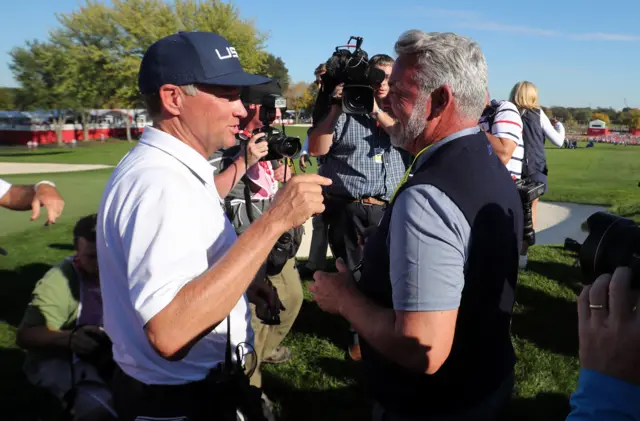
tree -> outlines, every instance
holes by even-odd
[[[2,87],[0,90],[0,110],[12,110],[16,108],[16,102],[17,88]]]
[[[73,99],[69,92],[63,87],[67,55],[62,48],[53,44],[34,41],[27,43],[26,47],[13,49],[10,53],[12,60],[9,66],[15,77],[22,87],[20,100],[32,107],[38,107],[52,111],[58,146],[63,144],[62,129],[69,109],[73,108]]]
[[[286,94],[287,101],[287,105],[288,109],[294,110],[295,114],[296,123],[298,122],[301,111],[307,109],[310,107],[314,99],[311,95],[308,89],[308,84],[304,82],[299,82],[295,84],[290,86]]]
[[[138,89],[138,71],[143,54],[152,43],[163,37],[179,31],[208,31],[215,32],[226,38],[236,49],[244,69],[249,72],[259,73],[268,54],[264,50],[265,35],[257,30],[254,22],[241,19],[237,7],[217,0],[203,2],[192,0],[176,0],[170,4],[161,0],[114,0],[108,5],[95,0],[87,0],[79,11],[57,16],[62,28],[56,35],[56,42],[66,45],[74,44],[74,56],[89,61],[84,64],[85,71],[97,78],[93,85],[99,89],[104,89],[109,95],[105,102],[113,107],[134,108],[142,104]],[[130,120],[126,118],[127,138],[131,139]],[[91,102],[102,102],[102,98],[95,98],[90,96]]]
[[[290,82],[290,78],[288,70],[284,62],[280,57],[276,57],[269,53],[266,58],[263,64],[263,68],[261,69],[260,74],[268,76],[268,77],[278,79],[282,88],[282,92],[287,92],[288,87]]]
[[[609,115],[606,114],[601,112],[597,112],[593,113],[591,118],[594,120],[601,120],[605,122],[606,124],[610,124],[610,119]]]
[[[553,114],[554,115],[551,109],[546,107],[541,107],[544,112],[547,116],[549,119],[553,118]]]
[[[592,115],[592,111],[589,109],[576,109],[576,111],[572,111],[572,113],[577,122],[583,124],[587,124],[591,119]]]

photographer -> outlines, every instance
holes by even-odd
[[[545,194],[548,189],[547,179],[548,171],[546,159],[545,145],[546,139],[556,146],[560,147],[564,144],[565,136],[564,126],[556,120],[552,123],[542,109],[538,102],[538,92],[536,86],[530,82],[524,81],[516,84],[512,89],[509,100],[517,107],[522,119],[523,129],[524,159],[522,163],[522,179],[543,183]],[[526,268],[528,257],[528,245],[526,242],[521,250],[520,263],[520,268]],[[533,229],[536,229],[537,205],[540,199],[535,199],[531,205],[531,216]]]
[[[139,73],[139,87],[154,125],[146,127],[138,143],[117,166],[105,187],[99,213],[97,244],[101,278],[110,280],[102,284],[105,329],[113,343],[113,352],[117,367],[113,382],[116,409],[120,420],[151,419],[236,420],[240,413],[245,420],[264,420],[267,416],[259,389],[251,386],[245,371],[253,340],[251,313],[245,292],[281,236],[323,210],[322,186],[331,182],[317,175],[295,176],[281,189],[271,206],[237,238],[234,228],[224,213],[208,157],[220,148],[233,146],[240,122],[248,115],[240,99],[241,87],[265,83],[270,80],[243,72],[236,49],[220,36],[209,32],[181,32],[161,39],[150,46],[144,54]]]
[[[384,208],[401,179],[405,169],[401,154],[392,145],[389,135],[373,116],[364,114],[344,114],[339,103],[342,97],[342,83],[334,89],[332,96],[334,102],[331,106],[330,111],[309,133],[309,151],[312,156],[323,156],[324,163],[319,170],[320,174],[333,180],[332,186],[326,189],[327,199],[327,209],[325,219],[329,226],[329,241],[335,254],[345,260],[350,268],[354,268],[361,261],[361,253],[358,243],[358,237],[363,235],[365,229],[378,224],[384,212]],[[385,75],[384,81],[374,88],[375,94],[374,112],[378,110],[378,106],[388,94],[388,81],[393,64],[393,58],[385,55],[377,55],[370,58],[369,65],[383,71]]]
[[[0,179],[0,207],[18,211],[32,210],[31,221],[35,220],[40,216],[40,207],[45,206],[47,210],[47,219],[46,224],[54,224],[61,215],[64,207],[64,201],[56,189],[55,184],[49,181],[44,180],[39,182],[34,185],[12,185],[4,180]]]
[[[74,420],[106,420],[115,419],[115,414],[111,407],[111,392],[107,385],[112,365],[109,340],[102,329],[102,298],[100,292],[96,251],[96,214],[79,219],[73,230],[74,256],[65,259],[47,272],[34,288],[31,299],[17,332],[16,344],[28,352],[24,368],[28,381],[47,390],[69,407]],[[70,400],[72,393],[76,397]]]
[[[234,147],[216,151],[210,161],[218,170],[214,178],[220,195],[225,204],[225,211],[232,222],[238,236],[246,230],[251,222],[270,207],[278,190],[278,182],[287,182],[292,175],[281,161],[260,161],[268,152],[267,143],[263,141],[263,134],[251,135],[256,130],[263,126],[261,119],[261,102],[266,95],[282,95],[280,84],[276,80],[269,83],[243,88],[241,98],[248,115],[240,121],[240,129],[253,138],[248,142],[249,158],[249,169],[243,177],[239,169],[239,161],[244,161],[244,142]],[[262,278],[254,281],[248,291],[252,314],[252,326],[255,338],[254,343],[257,359],[257,366],[251,378],[251,384],[261,388],[261,363],[283,363],[290,359],[291,351],[280,344],[290,330],[301,308],[303,297],[301,280],[295,266],[295,257],[290,257],[282,267],[277,263],[269,263],[274,267],[265,278],[265,270],[258,273]],[[233,174],[233,179],[238,181],[228,194],[226,188],[221,192],[219,179],[229,177],[228,173]],[[280,318],[277,322],[263,315],[267,309]],[[248,214],[245,188],[250,190],[249,196],[252,216]],[[272,285],[278,293],[272,294]]]
[[[485,57],[476,42],[453,33],[427,33],[413,29],[403,34],[394,45],[398,56],[391,75],[389,100],[397,121],[392,142],[416,156],[405,179],[394,195],[377,229],[364,243],[364,257],[358,283],[343,261],[337,261],[338,273],[316,272],[310,290],[322,310],[343,316],[353,327],[361,339],[363,368],[374,403],[373,420],[463,420],[483,421],[494,420],[509,400],[514,382],[515,353],[511,342],[510,327],[518,270],[518,255],[523,229],[522,206],[514,183],[505,167],[491,150],[486,136],[476,125],[484,108],[488,79]]]

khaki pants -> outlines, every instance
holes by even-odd
[[[284,266],[280,274],[268,277],[277,289],[279,297],[286,310],[280,312],[280,317],[281,323],[278,325],[265,325],[257,317],[255,311],[255,305],[251,304],[252,318],[252,327],[254,331],[254,346],[257,358],[257,367],[250,380],[251,384],[257,387],[261,387],[262,380],[261,375],[261,362],[275,350],[281,343],[290,330],[300,310],[303,300],[303,294],[300,276],[295,266],[295,258],[291,258]]]

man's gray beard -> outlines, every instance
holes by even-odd
[[[406,125],[399,122],[399,126],[397,132],[391,136],[391,142],[393,146],[405,149],[427,128],[427,123],[425,115],[426,113],[426,102],[427,98],[420,95],[416,102],[416,104],[413,109],[410,117]]]

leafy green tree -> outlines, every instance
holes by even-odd
[[[263,65],[263,69],[259,73],[279,80],[282,88],[283,93],[287,91],[290,83],[290,78],[288,70],[284,62],[280,57],[276,57],[269,53],[267,55]]]
[[[57,45],[35,41],[27,43],[26,47],[14,48],[10,53],[12,60],[9,66],[15,77],[22,87],[20,100],[31,108],[37,107],[54,112],[54,128],[56,132],[58,146],[63,144],[62,129],[69,110],[73,108],[73,99],[68,91],[64,87],[65,69],[67,65],[65,51]]]
[[[12,110],[16,108],[16,102],[17,88],[1,87],[0,90],[0,110]]]

